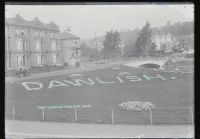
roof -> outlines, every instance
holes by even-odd
[[[58,37],[61,39],[80,39],[80,37],[78,37],[66,31],[63,32],[58,35]]]
[[[21,16],[17,14],[16,17],[12,18],[8,18],[5,20],[5,24],[19,26],[29,27],[43,29],[50,30],[59,31],[59,26],[57,25],[52,21],[50,23],[46,24],[41,22],[38,17],[36,17],[31,21],[24,20]]]

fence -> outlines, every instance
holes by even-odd
[[[172,125],[176,125],[180,124],[185,125],[185,124],[189,125],[194,124],[193,111],[193,107],[180,107],[160,108],[152,109],[145,111],[129,111],[117,108],[82,108],[60,109],[37,109],[37,107],[15,106],[7,106],[5,115],[6,119],[15,120],[21,120],[42,121],[63,122],[67,122],[72,123],[70,122],[85,123],[97,123],[101,124],[105,123],[110,124],[131,124],[154,125],[159,125],[163,124]]]

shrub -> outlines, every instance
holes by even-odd
[[[76,62],[76,66],[77,68],[80,67],[80,62]]]
[[[63,65],[64,67],[68,67],[69,65],[66,61]]]
[[[6,72],[6,76],[9,77],[15,76],[17,72],[17,70],[7,70]]]
[[[45,70],[49,71],[50,69],[48,65],[45,64],[43,65]]]

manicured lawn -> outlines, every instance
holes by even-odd
[[[16,119],[23,120],[42,120],[42,110],[37,108],[40,106],[60,106],[89,105],[89,108],[76,108],[76,120],[75,118],[75,108],[60,108],[48,110],[45,110],[45,120],[47,120],[62,122],[72,122],[76,121],[82,123],[111,123],[112,118],[111,113],[111,109],[114,108],[114,123],[130,124],[128,123],[137,124],[150,124],[149,111],[139,111],[131,112],[119,109],[117,105],[124,102],[131,101],[136,101],[151,102],[156,106],[156,110],[152,110],[153,120],[155,124],[174,124],[179,124],[177,123],[186,124],[191,123],[191,111],[187,108],[174,108],[177,107],[193,107],[193,74],[187,73],[170,73],[155,71],[144,69],[139,69],[122,66],[114,69],[110,68],[79,73],[82,75],[81,79],[88,82],[86,83],[80,82],[81,86],[70,84],[69,82],[75,83],[76,77],[71,77],[71,74],[61,75],[53,77],[48,77],[23,81],[19,83],[10,83],[6,84],[6,117],[11,120],[12,116],[12,106],[14,106]],[[40,83],[44,86],[39,90],[29,91],[20,84],[24,82],[35,82]],[[127,75],[119,76],[117,75],[122,72],[127,72],[131,73],[131,77]],[[38,87],[38,85],[29,85],[30,88]],[[51,84],[53,80],[58,82],[52,86]],[[162,78],[149,78],[152,77],[158,77],[158,73]],[[133,80],[140,80],[138,81],[130,81]],[[63,81],[65,80],[70,82]]]

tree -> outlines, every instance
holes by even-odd
[[[141,31],[139,36],[136,41],[135,46],[134,52],[133,52],[135,56],[147,56],[149,55],[149,51],[151,43],[151,32],[150,25],[147,21],[146,24]]]
[[[114,31],[110,31],[106,33],[105,39],[104,44],[103,42],[104,47],[102,51],[103,54],[105,58],[115,57],[119,54],[120,50],[119,46],[121,41],[120,34],[118,31],[112,32]]]
[[[100,58],[100,56],[97,50],[95,49],[90,48],[86,46],[87,45],[83,43],[83,45],[82,43],[80,47],[81,49],[81,53],[82,57],[87,57],[91,60],[95,60],[96,56],[99,56]]]
[[[135,51],[135,49],[134,44],[136,43],[131,42],[133,43],[130,43],[126,45],[125,44],[124,51],[124,56],[127,57],[134,57],[135,56],[133,52]]]
[[[155,51],[157,46],[156,46],[155,42],[153,42],[150,47],[150,51],[149,49],[150,54],[148,55],[152,56],[155,56]]]
[[[170,23],[172,22],[168,21],[165,26],[161,27],[161,31],[165,33],[170,33],[175,36],[180,35],[186,35],[191,34],[193,33],[193,29],[194,23],[193,21],[187,22],[177,22],[173,24]]]

